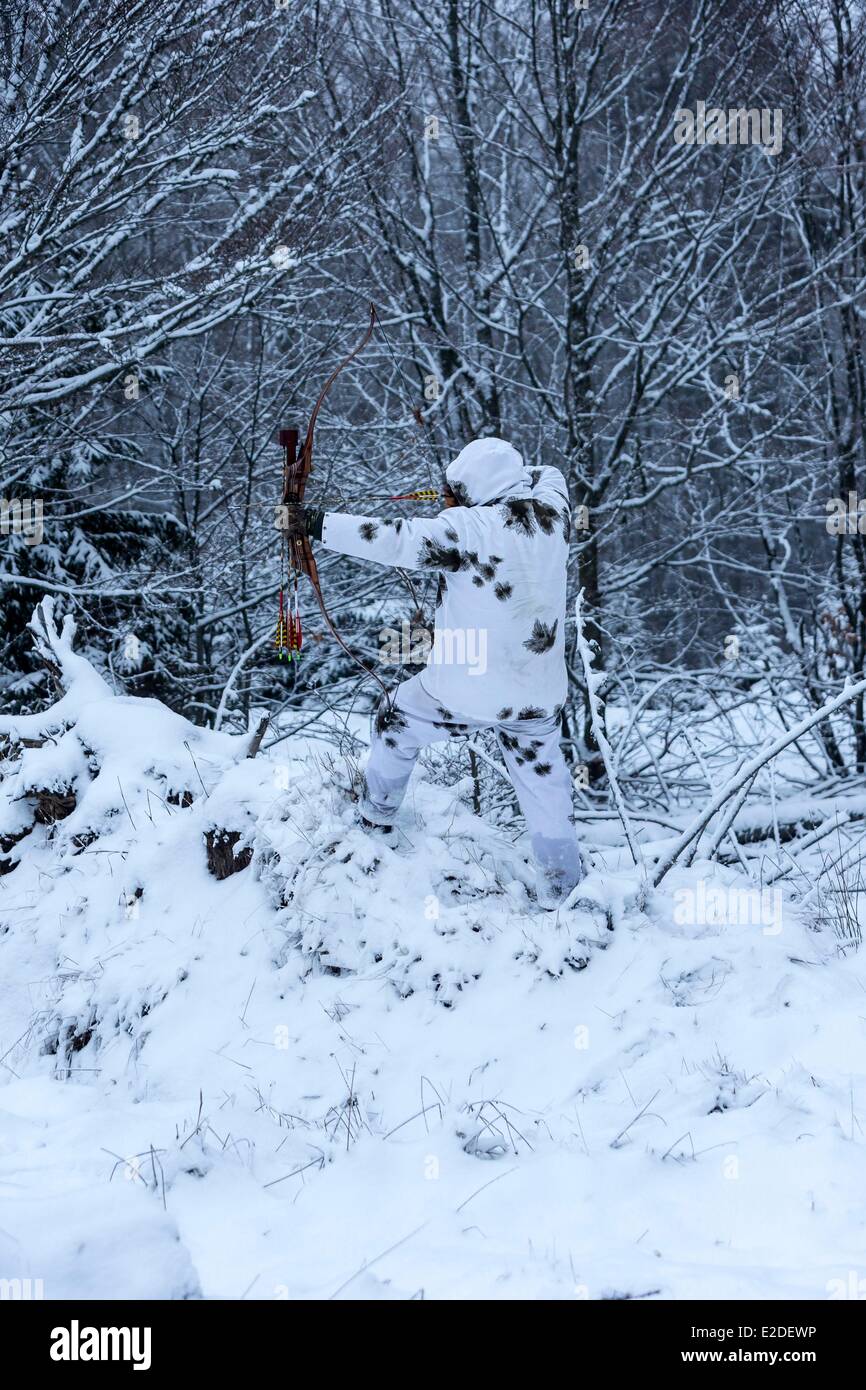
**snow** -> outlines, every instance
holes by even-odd
[[[732,910],[684,915],[683,905],[714,892],[732,906],[747,880],[717,862],[675,867],[639,910],[637,870],[602,825],[589,846],[611,915],[537,910],[526,846],[471,814],[463,790],[417,780],[394,834],[372,838],[354,823],[353,765],[300,734],[249,760],[245,740],[196,728],[154,701],[116,697],[72,647],[67,631],[69,689],[47,714],[2,724],[13,736],[0,785],[0,835],[25,827],[38,789],[74,787],[77,808],[54,826],[37,824],[6,853],[18,864],[0,879],[0,1277],[43,1279],[46,1297],[127,1298],[820,1298],[863,1263],[862,1132],[866,969],[862,952],[843,950],[824,920],[780,890],[772,920]],[[235,829],[252,862],[220,883],[207,871],[205,834]],[[54,731],[42,748],[20,748],[21,727]]]

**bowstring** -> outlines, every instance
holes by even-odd
[[[416,426],[421,429],[426,451],[424,459],[428,482],[433,490],[441,493],[441,481],[437,481],[433,470],[439,471],[439,463],[429,423],[424,415],[423,407],[419,406],[413,413],[412,419]],[[406,399],[411,401],[412,395],[411,385],[397,355],[391,340],[375,304],[371,303],[375,322],[381,331],[388,355],[395,370]],[[407,589],[418,614],[423,620],[428,584],[425,588],[424,600],[420,601],[412,581],[404,570],[397,568],[397,572]],[[374,672],[368,671],[384,691],[387,705],[393,709],[393,694],[386,689]],[[417,451],[417,442],[400,456],[397,462],[402,463],[404,459]],[[326,465],[329,471],[334,465],[335,454],[326,454]],[[404,660],[397,669],[396,676],[398,680],[406,665]],[[318,594],[320,607],[324,610],[321,598]],[[341,646],[344,642],[338,638]],[[434,463],[431,468],[430,458]]]
[[[417,414],[413,409],[413,421],[420,428],[429,456],[425,453],[425,464],[429,485],[441,494],[441,479],[437,480],[430,465],[431,457],[435,470],[439,473],[439,463],[429,423],[424,415],[423,406],[418,406]],[[376,317],[389,356],[399,379],[403,394],[408,401],[412,399],[411,386],[395,351],[389,335],[377,310]],[[429,580],[425,585],[424,598],[420,601],[411,579],[405,570],[398,569],[397,572],[407,589],[415,608],[417,616],[425,623],[425,609],[429,588]],[[399,681],[406,667],[406,661],[401,661],[394,678]],[[410,454],[416,451],[417,445],[413,446],[399,457],[398,464]]]
[[[328,629],[339,645],[360,669],[378,685],[384,699],[386,710],[390,713],[393,708],[393,696],[379,675],[358,658],[348,645],[336,627],[325,604],[318,579],[312,585],[321,615]],[[337,374],[358,355],[358,347],[342,363],[338,370],[328,381],[318,401],[308,426],[308,434],[302,446],[302,454],[305,448],[320,407]],[[303,570],[302,560],[304,548],[302,542],[295,542],[295,576]],[[370,300],[371,320],[368,336],[372,334],[379,317],[374,303]],[[332,451],[325,453],[324,459],[329,476],[337,455]],[[375,705],[371,717],[376,715]]]

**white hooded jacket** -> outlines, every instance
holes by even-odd
[[[431,518],[389,520],[327,512],[323,520],[322,543],[332,551],[400,568],[438,571],[439,579],[433,646],[420,681],[448,717],[461,714],[490,722],[539,719],[558,714],[565,698],[567,681],[564,657],[564,630],[570,509],[565,479],[554,467],[527,468],[517,450],[501,439],[487,438],[470,443],[447,468],[446,475],[458,504]]]

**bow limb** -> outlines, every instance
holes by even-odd
[[[297,436],[295,432],[294,442],[290,446],[291,453],[287,459],[284,474],[283,504],[302,505],[306,483],[312,471],[314,435],[318,414],[327,395],[339,375],[364,348],[371,338],[377,319],[375,304],[370,303],[370,321],[361,340],[330,374],[317,398],[310,417],[304,442],[296,459]],[[283,431],[280,436],[282,444],[286,445],[291,431]]]
[[[317,399],[310,417],[307,432],[301,452],[301,460],[304,467],[304,480],[312,470],[312,458],[315,426],[322,403],[339,375],[362,350],[370,340],[375,327],[377,317],[375,306],[371,301],[370,308],[370,321],[362,338],[352,351],[341,361],[328,378]]]

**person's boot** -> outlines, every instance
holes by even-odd
[[[610,908],[609,897],[602,877],[596,871],[590,871],[567,896],[561,906],[563,910],[576,912],[590,917],[599,929],[613,931],[613,915]]]
[[[358,822],[365,831],[374,831],[383,834],[388,834],[392,832],[393,826],[389,824],[383,824],[371,821],[359,813],[358,816]]]

